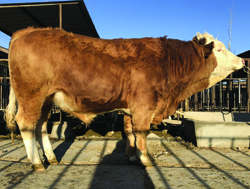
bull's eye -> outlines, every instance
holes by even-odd
[[[221,49],[216,50],[219,52],[220,52],[223,50]]]

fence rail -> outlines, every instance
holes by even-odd
[[[220,82],[219,82],[210,88],[203,91],[195,94],[181,103],[181,108],[182,108],[186,111],[240,111],[248,111],[247,108],[247,101],[248,97],[247,90],[247,83],[245,78],[239,78],[237,79],[226,79]]]
[[[186,111],[227,111],[231,112],[234,111],[245,112],[250,113],[250,75],[241,71],[237,76],[237,78],[233,78],[233,74],[231,74],[229,78],[227,78],[219,82],[210,88],[203,91],[195,94],[189,98],[180,103],[180,108]],[[245,61],[246,66],[250,67],[250,59],[246,58]]]
[[[8,63],[7,59],[1,59],[0,62],[0,69],[2,77],[0,77],[0,110],[4,110],[7,107],[8,103],[9,94],[10,88],[10,78],[6,76],[8,76]]]

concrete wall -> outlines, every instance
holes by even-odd
[[[219,112],[184,112],[203,121],[199,121],[188,119],[183,119],[183,123],[187,140],[191,142],[195,145],[199,147],[249,147],[250,127],[250,115],[247,113],[230,113],[226,114]]]
[[[226,112],[191,112],[185,111],[187,112],[183,112],[186,114],[194,117],[201,121],[218,122],[218,121],[227,122],[250,122],[250,113],[246,113],[230,112],[232,113]],[[186,116],[184,116],[184,118],[189,118]]]

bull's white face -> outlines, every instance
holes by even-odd
[[[225,45],[221,42],[213,38],[213,36],[208,34],[209,33],[201,34],[198,33],[197,36],[199,38],[206,38],[206,44],[211,43],[213,40],[214,44],[213,52],[216,58],[217,64],[217,66],[211,74],[209,81],[209,87],[213,86],[215,84],[225,78],[231,73],[244,67],[244,60],[241,58],[236,56],[232,53],[226,49]]]

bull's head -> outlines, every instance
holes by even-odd
[[[199,45],[201,50],[198,53],[204,58],[209,58],[209,57],[212,53],[217,63],[217,65],[211,74],[209,81],[209,87],[210,87],[219,81],[225,78],[231,73],[242,68],[245,64],[244,60],[241,58],[234,55],[234,54],[227,50],[224,44],[216,39],[211,35],[207,33],[202,34],[198,33],[197,33],[195,37],[193,39],[194,42]]]

